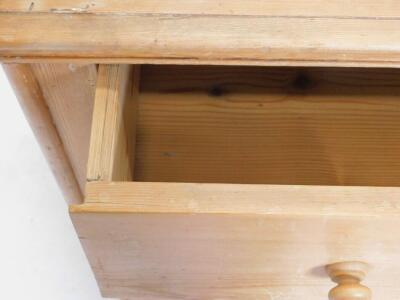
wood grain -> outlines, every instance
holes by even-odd
[[[375,66],[400,67],[400,20],[397,16],[381,17],[383,9],[378,9],[378,15],[372,15],[340,17],[319,15],[317,9],[315,15],[307,16],[301,13],[296,17],[276,14],[268,15],[241,15],[239,11],[234,14],[224,13],[215,15],[183,13],[184,14],[164,13],[165,9],[160,8],[160,13],[129,13],[121,12],[87,13],[83,11],[71,9],[45,12],[13,12],[4,7],[0,13],[0,60],[5,61],[22,61],[74,60],[115,63],[128,62],[134,63],[219,64],[258,65],[296,65]],[[394,13],[398,4],[391,2],[383,10]],[[337,5],[336,12],[343,6]]]
[[[321,186],[267,185],[219,184],[172,183],[130,182],[92,182],[87,184],[85,204],[70,207],[71,212],[76,213],[82,212],[89,213],[97,212],[118,213],[181,213],[194,214],[198,213],[219,214],[245,214],[331,216],[362,217],[400,217],[400,188],[364,187],[339,187]]]
[[[95,65],[50,64],[32,64],[31,66],[41,88],[46,102],[69,159],[82,192],[85,190],[86,176],[86,166],[88,159],[90,133],[92,121],[93,105],[96,85],[97,69]]]
[[[139,299],[276,299],[289,300],[306,298],[312,300],[327,299],[328,292],[334,285],[323,271],[323,265],[337,261],[360,260],[369,263],[372,268],[365,282],[371,289],[375,298],[384,300],[397,299],[400,295],[397,281],[399,277],[400,243],[393,231],[400,226],[398,217],[390,218],[316,216],[268,215],[237,215],[129,213],[73,213],[72,218],[101,288],[103,296]]]
[[[400,74],[398,70],[262,68],[224,67],[187,67],[143,66],[142,71],[141,90],[139,101],[135,181],[186,182],[255,183],[330,185],[400,186],[399,142],[400,130]]]
[[[100,65],[99,70],[95,98],[88,164],[87,169],[87,181],[92,181],[103,180],[108,181],[115,180],[128,181],[132,179],[132,171],[134,166],[135,128],[136,96],[138,92],[138,68],[127,65]],[[126,114],[130,116],[129,123],[126,118]]]
[[[88,1],[80,0],[2,0],[0,3],[0,11],[15,12],[56,12],[60,13],[65,12],[71,12],[91,14],[108,13],[139,14],[185,14],[202,15],[206,14],[217,15],[247,15],[256,16],[269,15],[273,16],[312,17],[318,16],[331,17],[340,17],[387,18],[400,17],[400,5],[398,1],[388,0],[374,1],[376,0],[353,0],[351,9],[347,9],[350,2],[343,0],[320,1],[304,0],[298,0],[294,1],[286,0],[200,0],[189,1],[185,0],[95,0]]]
[[[93,123],[91,150],[85,203],[70,206],[71,217],[104,296],[130,299],[249,299],[288,300],[304,298],[314,300],[326,298],[333,285],[324,272],[324,265],[340,261],[364,261],[373,267],[365,283],[379,299],[387,300],[400,297],[400,291],[396,280],[399,276],[400,241],[393,232],[400,226],[399,188],[370,186],[398,186],[399,165],[397,159],[400,147],[396,137],[400,134],[400,71],[392,69],[333,69],[222,67],[142,66],[140,88],[137,95],[124,94],[130,82],[138,89],[138,75],[129,80],[127,66],[109,65],[100,67]],[[120,134],[127,121],[136,126],[136,136]],[[123,99],[137,103],[137,110],[124,114]],[[123,142],[136,143],[136,149],[130,151]],[[287,183],[291,185],[250,184],[243,183]],[[134,157],[135,163],[133,175],[128,168]],[[214,183],[180,183],[175,181],[208,182]],[[219,184],[214,182],[233,182],[238,184]],[[344,187],[357,184],[369,187]],[[310,186],[294,185],[307,182]],[[316,186],[319,184],[341,186]]]
[[[12,64],[5,64],[3,67],[16,94],[20,104],[37,139],[53,173],[64,195],[66,201],[71,204],[81,203],[83,199],[81,191],[77,182],[68,157],[65,151],[63,143],[54,124],[54,121],[48,107],[41,88],[30,65]]]

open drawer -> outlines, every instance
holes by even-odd
[[[372,269],[366,281],[377,299],[399,299],[400,289],[397,283],[400,273],[400,70],[382,69],[231,67],[197,66],[156,66],[100,65],[97,85],[89,159],[85,203],[70,208],[72,218],[104,296],[125,299],[247,299],[284,300],[305,298],[311,300],[326,299],[328,291],[333,285],[324,275],[323,266],[332,262],[347,260],[360,260],[370,263]]]

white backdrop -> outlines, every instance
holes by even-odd
[[[16,300],[101,300],[97,285],[69,218],[67,208],[51,172],[27,123],[4,73],[0,66],[0,94],[1,100],[0,121],[0,265],[1,299]]]

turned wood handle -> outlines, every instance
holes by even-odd
[[[369,288],[361,284],[361,282],[365,277],[369,267],[368,265],[362,262],[341,262],[326,266],[327,272],[331,279],[338,284],[338,285],[329,292],[329,300],[370,300],[372,295]]]

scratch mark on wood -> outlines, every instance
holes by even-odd
[[[53,13],[84,13],[88,12],[89,7],[90,7],[88,3],[86,6],[82,8],[83,7],[67,8],[54,8],[50,9],[50,12]]]
[[[32,11],[34,7],[35,3],[33,2],[31,2],[30,7],[29,5],[28,11]]]

